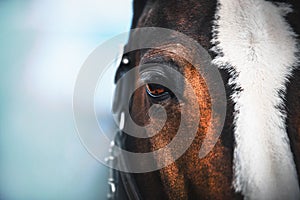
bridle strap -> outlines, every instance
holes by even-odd
[[[132,173],[122,172],[115,169],[113,168],[118,167],[124,169],[128,169],[128,165],[126,163],[126,158],[121,154],[116,154],[115,150],[116,146],[121,147],[119,148],[124,149],[124,146],[126,138],[126,134],[121,131],[118,131],[116,135],[115,139],[111,146],[110,151],[111,155],[108,157],[107,161],[110,167],[108,180],[109,190],[107,197],[110,200],[140,200],[142,199],[134,178]]]

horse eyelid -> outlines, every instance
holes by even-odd
[[[145,71],[141,71],[139,75],[139,80],[143,83],[155,83],[163,85],[163,83],[168,82],[166,81],[171,81],[170,78],[161,71],[159,70],[143,70]]]

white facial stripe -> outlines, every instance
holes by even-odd
[[[232,98],[235,103],[235,129],[234,133],[236,144],[234,152],[234,180],[233,184],[236,191],[242,193],[246,199],[300,199],[299,185],[285,125],[286,114],[277,108],[282,107],[284,103],[278,92],[286,90],[286,83],[297,60],[295,53],[298,51],[296,45],[295,35],[284,19],[284,15],[292,10],[287,6],[282,4],[278,6],[264,0],[219,0],[214,30],[214,38],[212,42],[216,46],[212,49],[220,55],[214,59],[214,63],[231,71],[231,84],[236,85]],[[236,91],[239,86],[242,92]]]

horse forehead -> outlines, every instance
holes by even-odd
[[[153,2],[148,2],[141,15],[138,20],[137,27],[160,27],[170,29],[181,32],[195,40],[202,46],[207,50],[211,48],[210,39],[211,41],[212,20],[213,22],[216,9],[216,0],[188,0],[184,1],[170,0],[158,0]]]
[[[152,3],[148,3],[148,5],[144,11],[144,15],[142,17],[142,22],[140,25],[152,26],[156,25],[162,27],[168,28],[167,26],[171,26],[170,28],[180,28],[193,29],[193,27],[201,26],[201,21],[209,16],[213,16],[215,11],[216,5],[216,0],[184,0],[186,1],[178,0],[158,0]]]

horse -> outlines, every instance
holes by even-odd
[[[207,82],[212,81],[197,73],[197,69],[177,55],[184,54],[194,56],[193,49],[171,43],[163,44],[161,49],[140,49],[124,53],[116,73],[115,79],[116,83],[129,71],[144,63],[161,64],[166,63],[181,73],[190,83],[195,92],[197,103],[192,106],[201,110],[196,135],[188,149],[177,160],[158,170],[140,173],[113,171],[110,182],[112,188],[109,195],[110,199],[259,199],[300,199],[299,185],[300,179],[300,76],[299,59],[300,3],[295,0],[278,1],[252,0],[133,0],[133,16],[131,28],[158,27],[174,30],[184,34],[196,41],[209,53],[221,76],[226,93],[226,111],[225,122],[220,135],[211,151],[203,157],[199,157],[200,146],[208,134],[209,120],[211,116],[211,100]],[[113,111],[120,115],[123,106],[130,106],[130,117],[138,124],[144,127],[149,121],[149,108],[157,103],[166,109],[167,120],[158,134],[148,138],[137,138],[129,135],[120,130],[115,138],[115,144],[129,151],[143,153],[158,150],[169,144],[176,135],[181,118],[179,101],[168,88],[158,84],[146,84],[136,89],[133,95],[127,94],[129,89],[135,87],[136,82],[141,76],[137,70],[135,79],[122,82],[116,90]],[[134,33],[130,35],[124,50],[128,49],[132,43],[139,40]],[[188,100],[190,94],[185,93],[185,82],[175,83],[183,87],[183,96]],[[191,120],[196,117],[192,109],[186,112]],[[129,105],[124,105],[125,95],[131,95]],[[172,152],[164,157],[155,159],[166,159],[172,156]],[[153,71],[152,76],[159,76],[160,71]],[[169,50],[178,47],[176,55]],[[131,161],[130,165],[140,165]],[[166,77],[175,82],[172,77]]]

